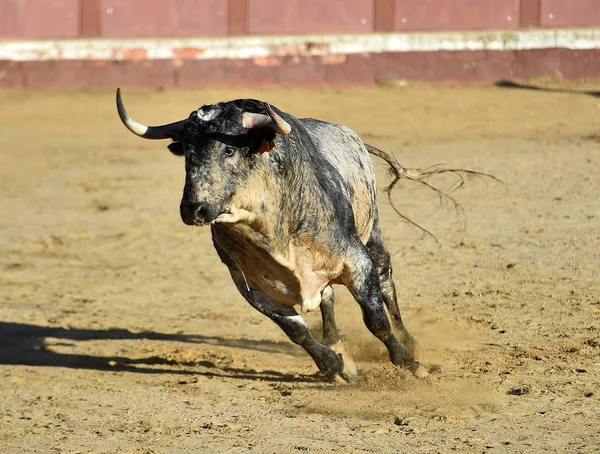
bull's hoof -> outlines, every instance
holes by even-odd
[[[332,379],[333,383],[337,384],[338,385],[348,385],[350,382],[346,380],[339,374],[335,374]]]
[[[429,376],[429,374],[425,367],[423,365],[416,363],[419,365],[418,366],[413,372],[414,376],[420,379],[423,379]]]
[[[413,374],[416,378],[423,379],[429,376],[427,369],[423,365],[416,361],[412,360],[402,362],[394,362],[397,366],[409,371]]]
[[[341,372],[337,373],[334,377],[334,381],[339,384],[347,384],[353,382],[357,379],[358,372],[355,364],[351,357],[347,354],[342,342],[338,342],[335,344],[329,347],[338,354],[342,358],[343,362],[343,368]]]
[[[345,380],[349,383],[353,382],[357,379],[358,373],[357,368],[355,364],[352,359],[348,356],[342,356],[344,363],[344,367],[340,375]]]
[[[353,361],[349,358],[343,358],[344,362],[344,367],[341,373],[334,374],[333,381],[338,384],[349,384],[353,382],[357,379],[358,374],[356,366]]]

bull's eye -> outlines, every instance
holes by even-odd
[[[234,155],[236,150],[232,147],[228,146],[223,149],[223,155],[227,157],[230,157]]]

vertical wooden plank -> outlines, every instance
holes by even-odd
[[[79,35],[80,27],[80,0],[0,0],[0,38],[39,39],[74,38]]]
[[[378,32],[393,31],[394,29],[395,7],[395,0],[375,0],[374,5],[374,30]]]
[[[19,26],[19,15],[20,9],[18,4],[12,0],[0,0],[0,38],[7,38],[22,37],[22,33]]]
[[[101,35],[105,37],[136,38],[176,37],[193,36],[226,36],[228,32],[228,21],[227,16],[228,0],[101,0]]]
[[[540,19],[542,27],[595,27],[600,25],[600,2],[597,0],[541,0],[541,10]]]
[[[431,30],[429,31],[452,30],[495,30],[518,29],[520,25],[520,0],[421,0],[417,1],[395,0],[395,30],[402,31]]]
[[[246,35],[248,32],[248,0],[228,0],[228,33],[230,36],[235,35]]]
[[[370,33],[374,31],[373,20],[374,9],[373,0],[288,0],[275,2],[271,0],[248,0],[248,34],[303,34]]]
[[[85,37],[101,36],[101,17],[102,19],[101,9],[102,5],[100,0],[80,0],[81,4],[80,11],[81,11],[80,36]]]
[[[520,0],[520,28],[536,27],[540,27],[541,0]]]

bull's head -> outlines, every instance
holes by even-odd
[[[187,119],[160,126],[146,126],[135,121],[127,113],[123,105],[119,90],[117,90],[117,110],[122,121],[129,130],[138,136],[148,139],[173,139],[168,148],[173,154],[185,157],[186,179],[180,210],[183,222],[188,225],[202,225],[212,222],[220,215],[227,212],[230,202],[261,158],[262,154],[273,149],[276,134],[290,134],[291,126],[266,103],[245,99],[205,106],[191,113]]]

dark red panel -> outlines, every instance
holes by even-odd
[[[395,7],[395,30],[470,30],[493,29],[514,29],[519,28],[520,0],[422,0],[416,1],[396,0]]]
[[[381,79],[399,80],[397,79],[416,80],[430,82],[457,82],[470,83],[476,81],[476,62],[483,58],[485,51],[461,51],[457,52],[441,51],[439,52],[404,52],[376,54],[374,58],[376,63],[376,78]]]
[[[0,38],[73,38],[79,36],[80,26],[80,0],[0,0]]]
[[[308,57],[293,57],[269,59],[223,60],[98,61],[64,61],[14,62],[0,61],[0,87],[41,89],[79,89],[85,87],[112,87],[121,86],[144,87],[204,87],[208,86],[237,87],[291,86],[300,87],[359,85],[371,84],[378,79],[401,79],[423,81],[434,83],[487,83],[505,79],[517,80],[530,77],[551,76],[575,79],[600,76],[600,50],[541,49],[517,51],[408,52],[337,56],[333,58]]]
[[[326,69],[319,57],[287,57],[281,60],[281,65],[277,67],[277,82],[278,86],[291,87],[297,86],[306,87],[318,86],[323,85],[326,79]]]
[[[174,87],[176,80],[175,74],[177,70],[172,61],[165,60],[136,62],[132,61],[84,61],[57,61],[27,62],[23,63],[25,74],[25,88],[46,89],[79,89],[89,87],[115,87],[119,86],[140,87]]]
[[[327,84],[333,86],[344,86],[365,85],[372,84],[376,79],[373,59],[373,55],[365,54],[354,54],[346,56],[344,63],[340,64],[329,64],[325,65],[327,73]]]
[[[182,60],[178,70],[177,83],[179,87],[189,88],[211,86],[219,85],[219,82],[223,81],[225,73],[224,61],[220,59],[214,59],[212,60]]]
[[[240,59],[234,60],[223,60],[223,79],[221,83],[227,86],[241,86],[248,87],[277,86],[277,67],[261,65],[257,64],[257,60]]]
[[[560,49],[553,49],[537,49],[523,50],[516,53],[516,58],[514,70],[517,78],[527,78],[542,75],[549,75],[561,77],[561,53]]]
[[[583,26],[596,26],[600,25],[600,0],[541,0],[541,25],[545,27],[560,27]]]
[[[540,27],[541,0],[521,0],[520,11],[520,25],[522,28],[531,27]]]
[[[585,50],[575,50],[560,48],[556,49],[523,50],[517,52],[517,58],[515,62],[515,76],[518,78],[524,78],[543,75],[550,75],[567,79],[596,78],[600,77],[600,50],[595,49]]]
[[[221,87],[238,86],[250,87],[271,86],[276,85],[277,71],[277,66],[266,66],[262,64],[258,64],[252,60],[222,59],[215,59],[213,60],[190,60],[182,61],[178,73],[178,86],[186,88],[205,87],[213,87],[217,86]]]
[[[21,64],[17,62],[0,60],[0,87],[5,88],[23,88],[25,80],[23,70],[22,72]]]
[[[229,0],[102,0],[102,35],[108,37],[166,37],[189,36],[226,36],[228,29],[227,8]]]
[[[248,0],[248,29],[250,34],[292,34],[315,33],[367,33],[374,30],[374,14],[373,0],[357,0],[353,1],[341,0],[287,0],[283,1],[263,0]]]
[[[480,54],[481,58],[474,60],[475,68],[475,80],[479,83],[492,83],[501,80],[511,80],[515,78],[515,64],[517,56],[515,51],[486,51]]]
[[[600,49],[578,50],[560,49],[560,61],[561,75],[567,79],[594,78],[600,78]]]

